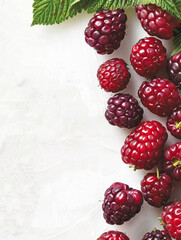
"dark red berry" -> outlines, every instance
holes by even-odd
[[[181,181],[181,142],[179,142],[169,147],[165,150],[164,155],[163,170],[170,176],[174,179],[178,181]]]
[[[161,67],[165,64],[166,58],[166,50],[161,41],[153,37],[148,37],[141,39],[138,43],[133,46],[132,51],[130,58],[131,63],[135,71],[140,75],[147,78],[153,78],[158,72]]]
[[[168,60],[167,65],[167,72],[169,76],[169,78],[180,90],[181,88],[181,52],[178,53],[174,55]]]
[[[97,51],[97,53],[102,54],[111,54],[112,52],[120,47],[120,43],[123,39],[125,35],[125,33],[127,17],[123,9],[119,9],[112,11],[108,10],[104,10],[96,13],[93,18],[89,21],[88,27],[85,30],[85,39],[87,43]]]
[[[151,82],[144,81],[140,87],[138,93],[139,96],[143,105],[149,109],[152,112],[160,116],[168,116],[172,113],[174,109],[180,105],[181,101],[178,90],[175,85],[166,79],[163,79],[157,78],[150,81]]]
[[[181,201],[179,201],[172,204],[165,206],[161,216],[162,220],[165,225],[164,228],[168,231],[170,236],[175,239],[178,240],[180,240],[181,238]]]
[[[143,169],[148,170],[153,168],[160,160],[162,155],[164,144],[166,141],[168,136],[166,130],[162,125],[162,124],[156,121],[146,121],[141,124],[127,137],[123,146],[121,150],[122,158],[123,162],[127,163],[125,164],[130,164],[134,166],[139,169]]]
[[[123,94],[119,93],[110,98],[107,103],[108,103],[107,109],[105,113],[105,116],[107,120],[108,120],[110,124],[115,125],[119,127],[130,128],[132,128],[138,125],[141,121],[143,117],[143,110],[139,105],[137,100],[129,94]]]
[[[144,236],[142,240],[171,240],[171,238],[167,231],[163,230],[161,231],[156,229],[151,232],[147,232]]]
[[[176,109],[175,109],[169,117],[168,117],[166,125],[167,125],[167,128],[173,136],[179,139],[181,139],[181,109],[180,107]]]
[[[127,65],[123,59],[114,58],[114,59],[109,60],[107,61],[99,67],[97,74],[100,84],[103,89],[108,92],[112,92],[114,93],[124,89],[127,85],[131,76],[131,75],[128,70]]]
[[[164,205],[165,205],[169,198],[171,191],[172,188],[170,187],[172,186],[171,179],[166,173],[163,173],[159,175],[158,172],[156,173],[149,173],[145,176],[141,182],[141,189],[144,199],[151,205],[158,208]]]
[[[145,5],[137,5],[135,9],[138,17],[141,22],[142,26],[147,33],[152,36],[156,36],[163,39],[169,39],[173,37],[173,32],[176,27],[180,24],[180,21],[175,18],[166,11],[159,7],[155,4],[149,4]]]
[[[122,232],[116,231],[109,231],[104,233],[96,240],[130,240],[128,236]]]
[[[108,224],[115,224],[120,225],[124,223],[126,221],[128,221],[137,214],[140,210],[143,203],[143,200],[142,193],[138,190],[131,188],[127,185],[119,182],[117,182],[113,184],[106,190],[104,200],[102,207],[104,213],[103,214],[104,218]]]

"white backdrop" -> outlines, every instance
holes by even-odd
[[[130,239],[139,240],[148,231],[159,225],[157,218],[161,214],[161,209],[155,209],[144,202],[142,211],[130,221],[121,226],[110,226],[106,224],[102,216],[101,206],[105,189],[116,181],[121,181],[139,189],[141,180],[146,172],[142,171],[133,171],[121,161],[120,150],[125,138],[131,131],[110,126],[104,118],[107,99],[113,94],[106,93],[98,87],[96,72],[100,64],[113,57],[119,57],[125,59],[129,65],[132,76],[129,85],[124,91],[137,97],[137,90],[143,79],[136,74],[130,65],[129,58],[131,47],[141,38],[147,36],[146,32],[142,29],[133,9],[128,10],[127,34],[120,47],[112,56],[100,56],[84,42],[84,30],[89,20],[92,16],[85,13],[59,25],[30,27],[32,19],[32,1],[16,0],[0,0],[0,240],[78,240],[82,239],[91,240],[95,239],[105,231],[111,229],[116,229],[127,233]],[[156,119],[165,124],[165,120],[145,110],[144,120]],[[171,199],[179,199],[178,186],[176,183]],[[165,46],[171,51],[171,41],[163,41]],[[167,145],[177,142],[173,137],[169,137]]]

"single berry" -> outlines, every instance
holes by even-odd
[[[163,230],[161,231],[156,229],[151,232],[147,232],[142,239],[143,240],[171,240],[171,238],[168,233],[167,231]]]
[[[147,33],[152,36],[156,36],[162,39],[169,39],[173,37],[173,32],[176,27],[180,24],[180,21],[175,18],[166,11],[159,7],[155,4],[149,4],[145,5],[137,5],[135,8],[138,18],[140,21],[142,26]]]
[[[131,76],[131,75],[128,70],[127,65],[123,59],[114,58],[114,59],[109,60],[107,61],[99,67],[97,74],[100,84],[103,89],[108,92],[112,92],[114,93],[124,89],[127,85]]]
[[[164,155],[163,169],[169,176],[178,181],[181,181],[181,142],[179,142],[169,147],[165,150]]]
[[[120,43],[123,39],[125,35],[125,33],[127,17],[123,9],[119,9],[112,11],[108,10],[104,10],[96,13],[90,20],[88,24],[88,26],[85,30],[85,41],[92,47],[100,54],[111,54],[112,52],[120,47]]]
[[[176,54],[171,57],[167,62],[167,72],[169,76],[169,78],[180,90],[181,88],[181,52],[180,52]]]
[[[123,146],[121,150],[122,158],[122,159],[124,163],[133,165],[135,168],[148,170],[153,168],[160,160],[162,155],[164,144],[166,142],[168,135],[165,128],[162,125],[162,124],[156,121],[146,121],[141,124],[127,137]]]
[[[165,206],[161,216],[161,218],[163,222],[165,230],[167,230],[168,231],[170,236],[175,239],[180,240],[181,238],[181,201],[178,201],[174,203],[169,205]]]
[[[130,128],[132,128],[138,125],[141,121],[143,117],[143,110],[139,105],[137,100],[129,94],[125,94],[119,93],[120,94],[116,94],[107,101],[108,105],[105,114],[106,119],[108,120],[110,124],[115,125],[119,127]]]
[[[179,139],[181,139],[181,107],[180,107],[176,109],[175,109],[172,113],[168,118],[166,123],[167,127],[167,128],[173,136]]]
[[[171,184],[171,178],[165,173],[159,174],[159,173],[157,168],[157,173],[149,173],[145,176],[141,182],[141,189],[144,199],[151,205],[158,208],[164,205],[165,205],[169,198],[171,191],[172,187],[171,189],[172,182]]]
[[[151,112],[163,117],[168,116],[172,113],[174,109],[180,105],[181,101],[178,90],[175,85],[166,79],[163,79],[157,78],[150,81],[151,82],[144,81],[140,87],[138,93],[139,96],[143,105],[148,108]]]
[[[153,37],[148,37],[141,39],[138,43],[133,46],[132,51],[130,58],[131,63],[135,71],[140,75],[147,78],[153,78],[158,72],[161,67],[165,64],[166,60],[166,50],[161,41]]]
[[[128,221],[138,213],[141,209],[142,203],[143,205],[143,200],[142,193],[138,190],[131,188],[127,185],[119,182],[117,182],[113,184],[106,190],[103,205],[102,204],[103,214],[104,218],[108,224],[115,224],[120,225],[124,223],[126,221]]]
[[[96,240],[130,240],[128,236],[122,232],[116,231],[109,231],[104,233]]]

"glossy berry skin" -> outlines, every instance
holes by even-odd
[[[167,128],[173,136],[179,139],[181,139],[181,109],[180,107],[176,109],[172,112],[172,113],[168,118],[166,123],[167,127]]]
[[[166,142],[168,135],[165,128],[159,122],[155,121],[146,121],[141,124],[127,137],[121,151],[123,163],[130,164],[134,166],[138,169],[143,169],[147,170],[151,169],[159,162],[162,155],[164,144]]]
[[[161,41],[160,40],[153,37],[148,37],[141,39],[138,43],[133,46],[130,58],[131,63],[135,71],[140,75],[147,78],[153,78],[158,72],[161,67],[165,64],[166,60],[166,50]]]
[[[159,178],[158,178],[156,173],[148,173],[143,179],[141,182],[141,189],[144,199],[151,205],[158,208],[164,205],[166,205],[165,204],[169,198],[171,192],[172,186],[171,179],[168,175],[164,173],[160,174]]]
[[[164,155],[163,169],[169,176],[178,181],[181,181],[181,142],[179,142],[169,147],[165,150]]]
[[[180,24],[180,21],[175,18],[166,11],[159,7],[155,4],[149,4],[145,5],[137,5],[135,8],[138,18],[140,21],[142,26],[147,33],[152,36],[156,36],[162,39],[169,39],[173,37],[173,32],[176,27]]]
[[[117,182],[113,184],[106,190],[104,197],[104,201],[102,206],[104,219],[105,219],[108,224],[115,224],[120,225],[122,224],[126,221],[128,221],[138,213],[141,209],[142,203],[143,205],[143,200],[142,193],[138,190],[131,188],[127,185],[119,182]]]
[[[92,47],[100,54],[111,54],[112,52],[120,47],[120,43],[123,39],[125,35],[125,33],[127,17],[123,9],[119,9],[112,11],[108,10],[104,10],[96,13],[90,20],[88,24],[88,26],[85,30],[85,41]]]
[[[105,91],[114,93],[124,89],[127,85],[131,76],[131,75],[128,70],[127,65],[123,59],[113,58],[115,59],[112,59],[107,61],[99,67],[97,74],[97,76],[99,80],[100,85]]]
[[[130,129],[138,125],[141,121],[143,117],[143,110],[139,105],[137,100],[129,94],[125,94],[119,93],[110,98],[107,103],[108,104],[107,109],[105,113],[105,116],[108,121],[111,125],[115,125],[122,128],[122,127]]]
[[[180,90],[181,88],[181,52],[178,53],[174,55],[168,60],[167,65],[167,72],[169,76],[169,80],[173,82]]]
[[[165,224],[164,228],[168,231],[170,236],[175,239],[178,240],[180,240],[181,238],[181,201],[178,201],[174,203],[164,207],[164,209],[161,215],[162,220]]]
[[[122,232],[116,231],[109,231],[104,233],[96,240],[130,240],[128,236]]]
[[[171,240],[171,238],[168,233],[167,231],[163,230],[162,231],[158,230],[154,230],[151,232],[147,232],[142,239],[143,240]]]
[[[180,105],[181,101],[178,90],[175,85],[166,79],[163,79],[157,78],[150,81],[151,82],[144,81],[140,87],[138,93],[139,96],[143,105],[148,108],[151,112],[163,117],[168,116],[172,113],[174,109]]]

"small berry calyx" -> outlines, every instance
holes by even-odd
[[[180,240],[181,238],[181,201],[177,201],[164,207],[163,211],[161,215],[161,218],[164,224],[164,229],[168,231],[170,236],[175,239],[178,240]]]
[[[174,109],[180,105],[181,101],[181,99],[178,90],[175,85],[166,79],[157,78],[148,82],[146,81],[143,82],[138,91],[138,94],[140,98],[143,105],[148,108],[151,112],[163,117],[168,116],[172,113]]]
[[[142,240],[171,240],[171,238],[169,234],[166,230],[161,230],[161,231],[156,229],[156,227],[153,231],[149,232],[148,232],[143,236]]]
[[[104,201],[102,206],[104,219],[105,219],[108,224],[115,224],[120,225],[124,223],[126,221],[128,221],[138,213],[141,209],[141,207],[143,203],[143,198],[142,193],[138,190],[131,188],[127,185],[119,182],[117,182],[113,184],[105,191],[104,197]]]
[[[147,33],[152,36],[156,36],[162,39],[169,39],[173,37],[173,32],[176,27],[179,26],[180,22],[180,21],[175,18],[171,15],[165,10],[164,10],[160,7],[159,7],[155,4],[149,4],[145,5],[137,5],[135,8],[138,18],[140,21],[142,26]]]
[[[151,205],[158,208],[165,205],[169,198],[171,192],[172,182],[170,177],[165,173],[161,173],[160,175],[157,167],[157,173],[149,173],[145,176],[141,182],[141,189],[144,199]]]
[[[138,43],[133,46],[130,58],[131,63],[134,69],[137,73],[138,74],[149,79],[152,79],[157,74],[161,67],[165,64],[166,60],[166,49],[162,44],[162,42],[158,39],[154,37],[147,37],[138,41]]]
[[[123,39],[125,35],[125,33],[127,17],[123,9],[117,9],[113,11],[108,10],[104,10],[96,13],[90,20],[88,24],[88,26],[85,30],[85,41],[92,47],[100,54],[111,54],[112,52],[120,47],[120,43]]]
[[[96,240],[130,240],[128,236],[122,232],[116,231],[107,231],[109,232],[105,232]]]
[[[134,130],[131,133],[126,139],[124,144],[121,150],[122,158],[123,162],[127,164],[132,164],[130,165],[136,166],[137,169],[142,169],[149,170],[153,168],[160,160],[162,155],[164,145],[167,139],[168,135],[166,131],[165,127],[162,126],[162,124],[156,121],[146,121],[142,123]]]
[[[180,107],[176,109],[175,109],[172,113],[168,118],[166,123],[167,127],[167,128],[173,136],[179,139],[181,139],[181,107]]]
[[[171,57],[167,62],[167,71],[169,78],[169,80],[173,82],[180,90],[181,88],[181,52],[180,52],[176,54]]]
[[[115,58],[114,58],[107,61],[100,66],[97,73],[97,76],[99,80],[100,85],[105,91],[114,93],[124,89],[127,85],[131,76],[130,72],[128,70],[127,65],[123,59]]]
[[[122,128],[122,127],[130,129],[138,125],[141,121],[143,117],[143,110],[139,105],[137,100],[129,94],[125,94],[120,93],[116,94],[108,100],[107,105],[108,103],[107,109],[105,113],[105,116],[108,121],[111,125],[115,125]]]
[[[171,177],[177,181],[181,181],[181,142],[179,142],[167,148],[164,153],[164,157],[163,168],[164,172],[165,172]]]

